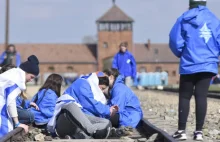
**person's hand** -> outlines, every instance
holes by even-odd
[[[116,111],[117,113],[119,109],[119,107],[115,105],[113,106]]]
[[[113,116],[117,111],[118,113],[118,106],[111,106],[110,109],[110,114],[111,112],[110,116]]]
[[[32,102],[31,101],[30,106],[31,106],[35,108],[37,110],[39,110],[39,108],[36,103]]]
[[[28,134],[28,125],[23,124],[19,124],[18,127],[20,127],[24,129],[26,134],[27,132]]]

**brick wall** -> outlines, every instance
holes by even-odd
[[[132,37],[132,31],[122,31],[118,32],[108,31],[99,31],[98,36],[98,56],[99,70],[102,70],[103,68],[103,59],[105,59],[109,57],[114,56],[119,50],[119,46],[121,42],[127,42],[128,44],[128,50],[132,52],[132,51],[131,47],[133,46]],[[104,47],[104,43],[106,42],[108,47]]]

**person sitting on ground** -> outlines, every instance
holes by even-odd
[[[131,89],[124,84],[124,76],[119,73],[117,69],[111,68],[113,69],[107,69],[103,71],[109,78],[110,88],[110,98],[108,103],[109,107],[114,106],[118,106],[118,113],[117,113],[110,118],[110,120],[112,123],[113,127],[125,126],[129,126],[135,128],[138,124],[141,119],[142,119],[143,115],[139,100],[137,96],[133,93]]]
[[[6,51],[3,52],[0,57],[0,64],[1,66],[8,65],[12,65],[12,64],[17,66],[18,67],[19,67],[21,63],[21,59],[20,55],[16,50],[15,45],[11,44],[9,44],[6,50]]]
[[[28,61],[25,62],[20,65],[20,68],[13,68],[6,71],[0,74],[0,108],[1,112],[0,123],[0,138],[4,136],[9,132],[13,130],[13,127],[20,127],[24,128],[25,132],[28,132],[28,126],[19,122],[18,117],[16,105],[16,98],[21,92],[22,91],[26,89],[26,83],[29,82],[36,77],[39,73],[39,68],[38,66],[39,62],[36,56],[32,55],[32,56],[28,57]],[[3,66],[2,69],[4,68]]]
[[[74,98],[78,103],[82,105],[82,111],[87,114],[92,115],[99,117],[105,118],[109,118],[111,114],[113,114],[115,110],[114,109],[115,106],[108,107],[110,106],[104,104],[108,103],[103,93],[104,90],[108,87],[109,83],[108,77],[105,76],[103,72],[99,72],[97,73],[92,73],[87,76],[84,76],[78,79],[74,82],[73,81],[72,85],[65,90],[64,94],[68,94]]]
[[[105,77],[103,72],[99,72],[97,73],[91,73],[90,75],[81,77],[74,82],[72,84],[69,88],[67,88],[63,95],[59,99],[56,105],[55,112],[53,117],[48,124],[48,130],[53,134],[56,130],[58,135],[62,137],[69,134],[73,138],[79,138],[74,130],[69,131],[68,129],[64,129],[64,125],[60,125],[59,121],[60,122],[64,122],[59,120],[65,120],[68,119],[62,115],[68,115],[69,119],[67,121],[65,126],[71,125],[73,123],[77,125],[85,134],[85,135],[90,136],[94,138],[107,138],[110,132],[111,124],[109,120],[102,118],[98,117],[109,117],[117,111],[114,108],[115,106],[110,107],[104,104],[107,103],[104,95],[102,91],[109,85],[109,81],[107,77]],[[75,102],[71,104],[67,104],[70,102]],[[68,114],[63,113],[68,111]],[[105,132],[101,134],[100,132]],[[86,138],[88,137],[83,137]]]
[[[58,98],[56,105],[54,114],[47,126],[48,130],[51,134],[56,135],[62,138],[79,139],[87,139],[92,138],[99,139],[108,138],[111,128],[111,124],[109,120],[102,118],[96,117],[91,115],[85,114],[82,110],[83,107],[78,103],[77,102],[74,98],[67,94],[65,94]]]
[[[50,119],[53,115],[56,103],[58,97],[60,97],[61,87],[63,79],[60,75],[56,74],[51,74],[47,79],[44,84],[39,90],[36,95],[33,96],[32,101],[24,100],[20,97],[17,98],[18,116],[19,121],[20,121],[26,124],[29,124],[33,122],[33,117],[31,116],[34,116],[34,122],[35,126],[40,127],[46,127],[46,126]]]

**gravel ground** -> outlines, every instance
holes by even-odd
[[[159,91],[143,90],[145,91],[135,90],[134,91],[135,93],[139,98],[141,102],[142,108],[144,113],[144,117],[157,126],[162,129],[166,131],[170,134],[172,134],[177,130],[178,114],[178,97],[176,93],[170,93]],[[220,141],[220,100],[214,99],[208,99],[208,107],[206,119],[203,132],[204,132],[205,137],[205,141],[209,142]],[[195,129],[195,104],[194,97],[192,97],[191,102],[190,111],[188,119],[187,128],[187,135],[190,140],[192,137],[193,132]],[[36,93],[40,86],[28,86],[27,93],[29,97],[33,96]]]
[[[178,116],[178,97],[176,93],[170,93],[158,91],[152,91],[148,90],[142,91],[135,90],[134,92],[138,95],[141,102],[142,108],[144,112],[144,117],[157,126],[166,131],[170,134],[172,134],[177,130]],[[209,142],[218,141],[220,140],[220,130],[219,132],[220,125],[220,101],[216,99],[208,99],[208,107],[206,119],[203,132],[204,132],[205,138],[204,142],[205,141]],[[189,117],[188,116],[187,129],[187,135],[189,139],[192,139],[192,135],[194,130],[195,130],[195,101],[193,96],[191,100],[191,101]]]

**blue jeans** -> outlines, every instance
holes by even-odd
[[[31,109],[24,109],[20,107],[17,107],[18,117],[19,122],[25,124],[30,124],[34,122],[34,114],[29,110]]]

